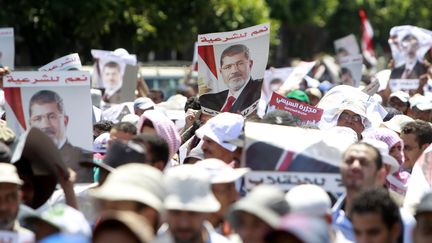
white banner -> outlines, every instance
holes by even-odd
[[[0,28],[0,65],[7,66],[11,69],[13,70],[14,68],[15,46],[14,39],[14,29],[12,28]]]
[[[51,72],[47,71],[23,71],[19,72],[13,72],[3,78],[4,87],[26,87],[49,86],[86,86],[90,87],[90,76],[89,72],[85,71],[55,71]]]
[[[57,59],[49,63],[38,69],[40,71],[60,71],[75,70],[79,70],[83,67],[82,66],[79,56],[77,53],[75,53],[68,55]]]

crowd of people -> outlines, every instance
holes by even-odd
[[[64,131],[69,119],[63,110],[63,103],[55,93],[42,91],[32,97],[30,104],[30,131],[23,139],[15,136],[5,114],[0,124],[0,242],[153,242],[168,243],[241,242],[248,243],[281,242],[323,243],[328,242],[392,243],[429,242],[432,234],[432,172],[430,146],[432,142],[432,96],[425,88],[432,79],[432,67],[425,63],[418,90],[390,90],[391,71],[383,69],[360,87],[344,85],[334,80],[320,80],[313,87],[305,80],[290,90],[273,90],[285,97],[322,109],[323,115],[319,123],[304,123],[288,111],[274,110],[261,117],[255,113],[247,117],[232,112],[222,102],[219,114],[208,114],[202,111],[196,81],[188,80],[175,95],[163,101],[163,93],[157,89],[133,100],[133,112],[117,115],[111,120],[104,109],[115,104],[101,104],[101,94],[93,100],[93,151],[86,151],[70,145]],[[262,184],[246,191],[244,179],[252,170],[248,168],[245,153],[248,138],[244,128],[247,122],[271,124],[281,131],[290,127],[320,130],[338,128],[351,142],[344,147],[336,167],[345,193],[336,196],[320,186],[312,184],[299,184],[286,191],[276,185]],[[300,171],[309,160],[298,156],[296,162]],[[269,151],[263,151],[257,163],[266,164]],[[376,92],[367,93],[368,83],[379,86]],[[10,72],[7,68],[0,68],[1,79]],[[296,137],[274,137],[278,140],[291,139],[302,140]],[[183,111],[184,117],[178,117],[178,106]],[[238,71],[242,63],[230,68]],[[275,169],[283,173],[284,169],[280,166]],[[319,151],[324,155],[333,151]],[[252,80],[249,73],[245,80]],[[56,111],[46,113],[49,108]]]

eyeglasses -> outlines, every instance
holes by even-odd
[[[235,66],[237,69],[244,68],[247,64],[249,62],[245,61],[239,61],[233,64],[228,64],[223,66],[222,68],[224,71],[228,71],[232,69]]]
[[[342,119],[346,121],[358,122],[362,122],[362,117],[360,115],[356,114],[352,116],[346,112],[342,112],[339,117],[339,119]]]

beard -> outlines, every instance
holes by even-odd
[[[12,229],[14,225],[16,216],[11,215],[7,215],[9,216],[2,217],[2,219],[0,219],[0,230],[4,230],[8,231]]]
[[[104,84],[105,88],[105,93],[109,96],[113,95],[115,92],[121,88],[122,84],[121,82],[114,83],[108,82],[107,82]]]
[[[227,84],[229,89],[234,91],[238,91],[245,85],[248,80],[244,80],[241,75],[237,75],[239,76],[235,76],[231,78]]]

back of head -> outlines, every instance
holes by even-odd
[[[290,207],[292,213],[300,213],[311,216],[316,217],[321,217],[327,215],[331,213],[331,200],[327,193],[320,187],[315,185],[309,184],[305,184],[296,186],[289,190],[285,197]]]
[[[268,113],[263,117],[262,122],[265,123],[278,125],[291,126],[296,126],[298,125],[298,121],[296,120],[292,114],[287,111],[277,110],[275,110]]]
[[[137,134],[137,129],[135,125],[130,122],[120,122],[118,123],[113,125],[112,128],[112,129],[116,129],[115,130],[130,134],[135,135]]]
[[[160,136],[156,134],[139,134],[132,139],[133,142],[139,143],[146,147],[147,149],[148,156],[151,161],[148,162],[153,163],[159,161],[163,161],[165,166],[167,164],[170,158],[169,157],[169,148],[168,144],[165,139],[164,139]]]

